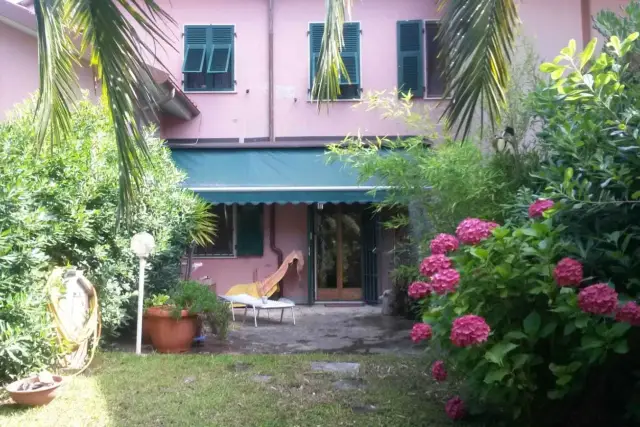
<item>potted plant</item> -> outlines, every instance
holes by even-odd
[[[160,307],[164,306],[169,302],[170,296],[165,294],[155,294],[150,297],[146,298],[144,302],[144,310],[142,328],[142,342],[147,344],[151,343],[150,333],[152,320],[156,317],[147,315],[147,310],[151,307]]]
[[[166,299],[163,295],[155,295],[151,298],[150,305],[147,309],[145,315],[152,344],[159,352],[168,353],[179,353],[188,351],[197,332],[199,318],[208,324],[217,335],[224,339],[228,328],[229,312],[225,304],[219,301],[216,294],[206,286],[194,281],[182,281]]]

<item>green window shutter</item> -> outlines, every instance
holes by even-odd
[[[263,215],[263,205],[243,205],[237,207],[236,238],[236,253],[238,257],[247,256],[263,256],[264,238]]]
[[[234,41],[234,26],[213,26],[211,29],[211,52],[207,69],[207,73],[226,73],[230,71],[231,58],[233,53]]]
[[[324,29],[324,23],[311,23],[309,29],[310,51],[310,88],[312,88],[316,73],[321,47]]]
[[[398,69],[398,90],[403,93],[407,93],[410,90],[413,95],[421,98],[424,94],[424,79],[423,66],[424,62],[423,21],[419,20],[413,21],[400,21],[397,23]]]
[[[198,73],[202,72],[206,53],[208,47],[207,38],[208,26],[186,26],[184,38],[185,39],[184,56],[184,60],[182,69],[183,73]]]
[[[360,85],[360,27],[359,23],[350,22],[344,24],[343,31],[344,44],[341,55],[348,76],[341,76],[341,84],[347,84]]]

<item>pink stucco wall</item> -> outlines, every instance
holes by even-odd
[[[11,108],[21,102],[38,89],[39,84],[38,61],[37,43],[35,35],[26,33],[8,25],[0,22],[0,57],[3,61],[0,70],[0,120],[4,119]],[[93,89],[93,77],[90,69],[77,67],[80,85],[84,89],[90,90],[91,97],[98,98]]]
[[[187,24],[234,24],[236,31],[236,67],[237,92],[233,94],[226,93],[188,94],[203,114],[191,122],[163,121],[161,134],[167,138],[254,138],[268,136],[268,37],[267,0],[244,0],[240,1],[212,0],[204,5],[196,0],[183,0],[179,2],[163,2],[164,6],[178,23],[179,31]],[[322,22],[324,18],[324,2],[320,0],[274,0],[274,61],[275,133],[277,137],[318,136],[337,136],[360,131],[364,134],[393,135],[410,133],[403,124],[390,120],[380,120],[380,112],[366,112],[364,107],[353,109],[356,102],[344,101],[334,103],[328,112],[318,113],[317,105],[308,101],[309,52],[308,27],[309,22]],[[354,2],[352,20],[361,22],[361,52],[362,86],[365,92],[375,90],[392,90],[397,84],[396,21],[406,19],[436,19],[438,15],[433,1],[417,0],[395,0],[391,8],[387,0],[367,0]],[[182,82],[181,68],[183,55],[182,38],[175,51],[168,52],[165,63],[177,82]],[[216,18],[202,20],[204,9]]]
[[[192,278],[198,280],[208,276],[211,283],[215,283],[218,294],[224,294],[232,285],[250,283],[256,280],[264,279],[277,269],[277,258],[270,248],[269,237],[271,206],[265,206],[264,225],[264,257],[223,258],[197,258],[193,259]],[[276,244],[283,252],[285,256],[296,249],[307,255],[307,237],[306,233],[307,221],[306,205],[276,205]],[[305,265],[301,274],[297,275],[295,269],[291,268],[284,280],[284,296],[300,303],[307,303],[307,269]]]
[[[197,0],[183,0],[179,2],[165,0],[163,4],[176,21],[181,34],[184,24],[234,24],[236,28],[236,93],[193,93],[188,95],[203,113],[190,123],[169,119],[162,122],[162,135],[167,138],[258,138],[268,136],[268,41],[267,0],[243,0],[239,1],[211,0],[204,4]],[[307,32],[309,22],[322,22],[324,15],[324,2],[320,0],[274,0],[274,95],[275,99],[274,126],[276,137],[338,136],[358,132],[367,135],[392,135],[412,133],[400,121],[381,120],[379,112],[366,110],[362,106],[354,108],[358,102],[342,101],[333,103],[328,110],[319,112],[315,104],[308,102],[309,53]],[[392,90],[397,84],[396,47],[396,21],[407,19],[438,19],[435,1],[423,0],[394,0],[391,7],[388,0],[363,0],[354,2],[352,20],[360,22],[362,31],[361,42],[361,78],[364,91]],[[519,7],[524,34],[533,40],[542,58],[551,60],[572,37],[582,44],[583,23],[581,0],[519,0]],[[177,82],[182,82],[181,68],[183,53],[183,44],[180,36],[175,51],[167,51],[164,61]],[[592,0],[592,14],[603,7],[617,7],[623,0]],[[419,104],[435,105],[436,101],[420,101]],[[206,20],[201,16],[212,16]]]

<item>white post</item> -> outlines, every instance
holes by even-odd
[[[146,232],[142,232],[133,236],[131,240],[131,249],[139,259],[139,278],[138,301],[137,326],[136,343],[136,354],[141,355],[142,333],[142,325],[144,305],[144,292],[145,270],[147,259],[155,247],[155,242],[153,236]]]
[[[144,294],[145,271],[146,263],[146,258],[140,256],[139,261],[139,278],[138,301],[137,326],[136,343],[136,354],[141,355],[142,333],[142,328],[143,314],[144,306],[143,308]]]

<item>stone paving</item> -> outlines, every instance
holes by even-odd
[[[258,328],[254,327],[252,314],[248,311],[246,320],[243,315],[244,309],[236,309],[236,321],[231,323],[231,328],[227,342],[221,342],[208,335],[202,346],[194,348],[194,352],[207,353],[258,354],[281,354],[315,352],[358,354],[420,354],[421,350],[413,345],[409,338],[409,333],[413,322],[404,318],[381,316],[380,306],[336,307],[328,307],[319,304],[312,306],[295,306],[296,325],[293,324],[290,312],[285,311],[283,323],[280,323],[280,312],[275,310],[269,313],[262,311],[258,320]]]

